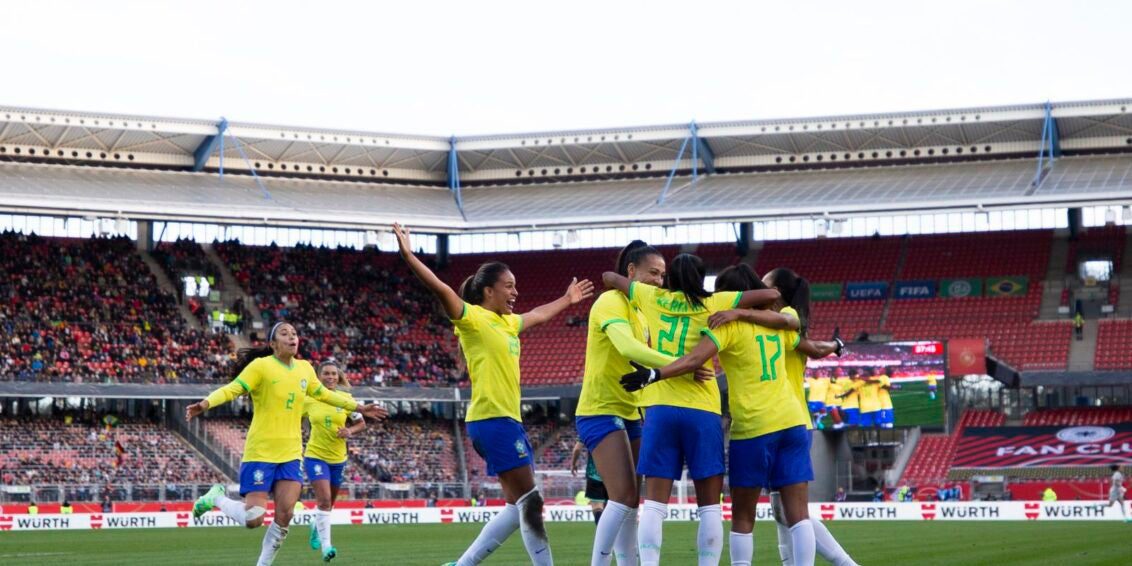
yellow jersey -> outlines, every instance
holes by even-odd
[[[880,408],[883,410],[891,410],[893,407],[890,391],[885,387],[890,387],[891,381],[887,375],[882,374],[872,378],[878,386],[878,396],[880,404]]]
[[[303,416],[307,417],[310,424],[310,435],[304,456],[322,460],[329,464],[339,464],[345,462],[347,458],[346,439],[337,437],[338,430],[347,426],[347,420],[355,422],[363,418],[359,413],[346,411],[342,408],[328,405],[308,398],[303,404]],[[351,394],[344,392],[338,393],[352,399]]]
[[[843,401],[839,396],[844,393],[844,379],[831,378],[829,383],[827,395],[825,399],[825,403],[827,407],[841,407]]]
[[[581,392],[575,414],[581,416],[614,415],[627,420],[639,420],[638,408],[639,392],[626,392],[620,383],[621,376],[634,370],[627,359],[622,356],[606,333],[606,329],[613,325],[624,324],[630,328],[634,338],[649,345],[650,339],[647,323],[639,308],[630,305],[628,299],[621,293],[615,290],[607,290],[594,301],[589,314],[584,376]]]
[[[809,380],[808,400],[811,402],[818,402],[825,403],[830,387],[830,379],[827,377],[817,377]]]
[[[850,379],[842,387],[842,395],[849,394],[842,398],[842,409],[859,409],[860,405],[859,400],[859,390],[863,382],[856,380]]]
[[[798,404],[796,392],[786,370],[785,357],[794,350],[799,341],[798,333],[775,330],[744,322],[733,322],[713,330],[705,328],[701,332],[715,343],[719,350],[719,358],[727,375],[731,424],[730,439],[743,440],[806,424],[810,421],[808,412]]]
[[[879,387],[878,383],[866,382],[859,388],[859,395],[860,411],[863,413],[875,412],[881,409],[879,394]]]
[[[804,353],[793,350],[784,355],[787,373],[800,405],[808,415],[808,406],[806,402],[805,383],[805,369],[809,358]],[[797,312],[794,308],[787,306],[780,311],[781,314],[793,316],[800,319]],[[791,339],[797,343],[800,338],[799,332],[790,330],[783,330],[791,335]],[[812,428],[812,423],[809,423],[808,428]]]
[[[452,321],[466,362],[471,383],[471,401],[465,418],[467,422],[503,417],[511,418],[521,422],[520,405],[520,341],[518,336],[522,329],[522,316],[515,314],[501,315],[479,306],[465,303],[461,318]]]
[[[639,282],[631,282],[629,289],[629,302],[644,314],[648,327],[655,333],[652,348],[660,353],[678,358],[693,350],[701,338],[701,330],[707,328],[707,320],[713,312],[735,308],[741,297],[741,292],[720,292],[703,299],[702,306],[697,307],[691,304],[683,293],[660,288]],[[643,390],[640,401],[641,406],[665,405],[697,409],[721,414],[720,393],[715,379],[704,382],[697,381],[692,374],[669,378],[650,385]]]
[[[936,387],[937,385],[937,378],[935,374],[928,374],[927,377],[927,384],[931,387]]]
[[[243,458],[243,462],[281,463],[300,459],[302,454],[301,422],[304,405],[308,397],[351,412],[357,409],[358,403],[351,398],[325,388],[317,378],[314,369],[307,360],[294,359],[289,367],[273,355],[253,360],[232,382],[212,392],[207,398],[210,408],[214,408],[245,394],[251,395],[253,407],[253,419],[246,436]]]

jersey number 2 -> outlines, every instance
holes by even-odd
[[[293,402],[295,398],[295,393],[291,392],[285,404],[285,408],[288,410],[292,409]]]
[[[770,336],[758,335],[756,339],[760,347],[760,354],[762,366],[762,370],[761,381],[776,380],[777,376],[776,363],[782,353],[781,342],[779,336],[775,335]],[[776,349],[775,353],[768,359],[767,355],[768,343],[773,343]]]
[[[687,336],[689,324],[689,317],[683,316],[680,317],[667,315],[660,315],[660,320],[668,325],[668,329],[663,329],[659,332],[657,342],[657,351],[670,356],[681,357],[685,354],[685,340]],[[664,342],[675,342],[677,326],[680,326],[680,334],[677,352],[673,353],[665,349]]]

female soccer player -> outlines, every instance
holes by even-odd
[[[377,419],[384,418],[388,412],[376,405],[360,405],[354,400],[327,389],[320,383],[310,362],[297,358],[299,339],[295,329],[290,323],[280,322],[274,325],[268,335],[268,344],[262,347],[241,349],[233,371],[234,381],[212,392],[206,399],[186,407],[186,418],[190,420],[245,393],[251,397],[254,410],[252,423],[247,433],[240,473],[240,492],[244,502],[226,497],[224,486],[217,484],[195,502],[193,513],[197,517],[218,506],[227,516],[249,528],[256,528],[263,524],[268,495],[272,494],[275,505],[274,521],[265,534],[258,565],[271,565],[286,536],[295,505],[300,495],[302,483],[300,460],[302,452],[301,420],[303,406],[308,396],[336,407]]]
[[[647,477],[645,500],[638,531],[640,562],[645,566],[659,564],[662,539],[662,528],[673,481],[680,478],[683,467],[687,466],[695,485],[700,522],[697,539],[700,566],[718,564],[723,545],[720,498],[725,465],[719,389],[714,378],[703,381],[693,375],[694,366],[674,379],[667,379],[646,388],[641,396],[641,405],[647,407],[637,471]],[[643,312],[651,332],[656,332],[652,347],[662,354],[679,357],[695,348],[712,312],[739,307],[745,308],[773,303],[780,295],[774,290],[710,293],[703,288],[705,270],[701,259],[691,254],[681,254],[674,259],[666,275],[667,288],[663,289],[611,272],[603,274],[605,285],[625,293],[631,304]]]
[[[666,365],[677,359],[651,349],[649,327],[638,307],[631,306],[625,295],[612,289],[601,294],[591,308],[588,327],[585,370],[576,421],[579,438],[592,457],[607,492],[607,500],[596,530],[591,560],[593,565],[609,564],[614,554],[620,566],[636,565],[637,537],[638,477],[635,468],[639,453],[642,427],[638,409],[638,394],[624,391],[619,382],[621,375],[632,370],[628,360],[655,367]],[[616,272],[629,280],[659,287],[664,281],[665,261],[660,252],[642,241],[634,240],[617,255]]]
[[[779,489],[783,493],[786,518],[789,525],[796,565],[813,565],[815,551],[814,534],[808,519],[806,489],[813,476],[809,456],[808,413],[799,402],[786,373],[784,357],[800,343],[800,335],[794,330],[777,330],[768,326],[784,328],[789,324],[786,316],[768,310],[752,312],[749,316],[764,325],[737,322],[723,325],[715,329],[701,328],[700,332],[709,339],[700,341],[691,352],[675,363],[660,369],[641,369],[622,378],[630,386],[637,383],[680,375],[707,362],[717,353],[727,376],[731,419],[729,480],[732,498],[731,565],[750,566],[753,554],[753,529],[757,502],[763,488]],[[748,265],[741,264],[724,270],[717,276],[716,289],[722,291],[747,291],[764,286]]]
[[[466,414],[467,431],[475,449],[486,461],[488,474],[498,476],[508,506],[485,526],[478,537],[454,565],[467,566],[480,563],[506,540],[518,528],[531,561],[537,566],[553,564],[553,560],[542,519],[543,501],[534,481],[532,450],[521,423],[519,374],[520,332],[548,321],[570,306],[593,296],[593,283],[573,279],[561,298],[520,315],[513,312],[518,293],[514,276],[506,265],[499,262],[486,262],[464,281],[458,294],[442,281],[412,253],[409,231],[397,224],[393,225],[402,257],[414,273],[439,300],[448,317],[453,321],[472,384],[471,401]]]
[[[820,359],[832,354],[841,355],[844,345],[835,333],[834,340],[826,342],[808,339],[808,329],[810,317],[810,298],[808,282],[791,270],[784,268],[771,270],[762,280],[762,284],[780,292],[781,298],[770,308],[785,316],[788,323],[787,329],[797,331],[800,339],[796,348],[784,355],[787,376],[803,411],[810,412],[806,400],[803,381],[807,358]],[[838,566],[847,566],[853,564],[852,560],[820,520],[810,519],[815,534],[818,554]],[[779,553],[783,566],[793,566],[792,536],[785,518],[781,494],[771,489],[770,497],[776,523]],[[755,324],[760,323],[754,311],[731,311],[713,315],[709,324],[712,330],[731,320],[742,319]],[[835,375],[829,386],[830,391],[826,398],[836,428],[840,428],[839,408],[841,388]],[[741,266],[744,277],[738,278],[740,283],[755,276],[754,271],[747,266]]]
[[[344,477],[347,458],[346,439],[366,429],[365,419],[358,413],[349,413],[341,409],[308,398],[303,405],[303,415],[308,418],[310,425],[310,435],[304,457],[304,469],[316,495],[317,510],[310,534],[310,547],[315,550],[320,550],[324,561],[328,562],[337,555],[336,548],[331,545],[331,513]],[[318,367],[318,377],[325,388],[352,399],[350,393],[340,390],[349,388],[349,382],[342,368],[332,359],[321,361]],[[347,427],[347,419],[352,423]]]

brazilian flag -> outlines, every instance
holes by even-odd
[[[1023,296],[1027,294],[1028,288],[1028,278],[1017,276],[1015,277],[998,277],[986,279],[986,294],[988,297],[993,296]]]

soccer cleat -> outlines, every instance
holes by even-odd
[[[317,530],[313,522],[310,526],[310,532],[309,543],[312,550],[320,550],[321,545]]]
[[[325,549],[322,554],[322,558],[324,562],[329,562],[336,557],[336,550],[334,547],[330,547]]]
[[[225,494],[225,489],[223,485],[219,484],[214,484],[207,492],[195,501],[192,512],[194,517],[199,517],[211,510],[215,507],[215,501],[217,497]]]
[[[450,562],[446,563],[441,565],[442,566],[457,566],[458,563],[456,562]]]

